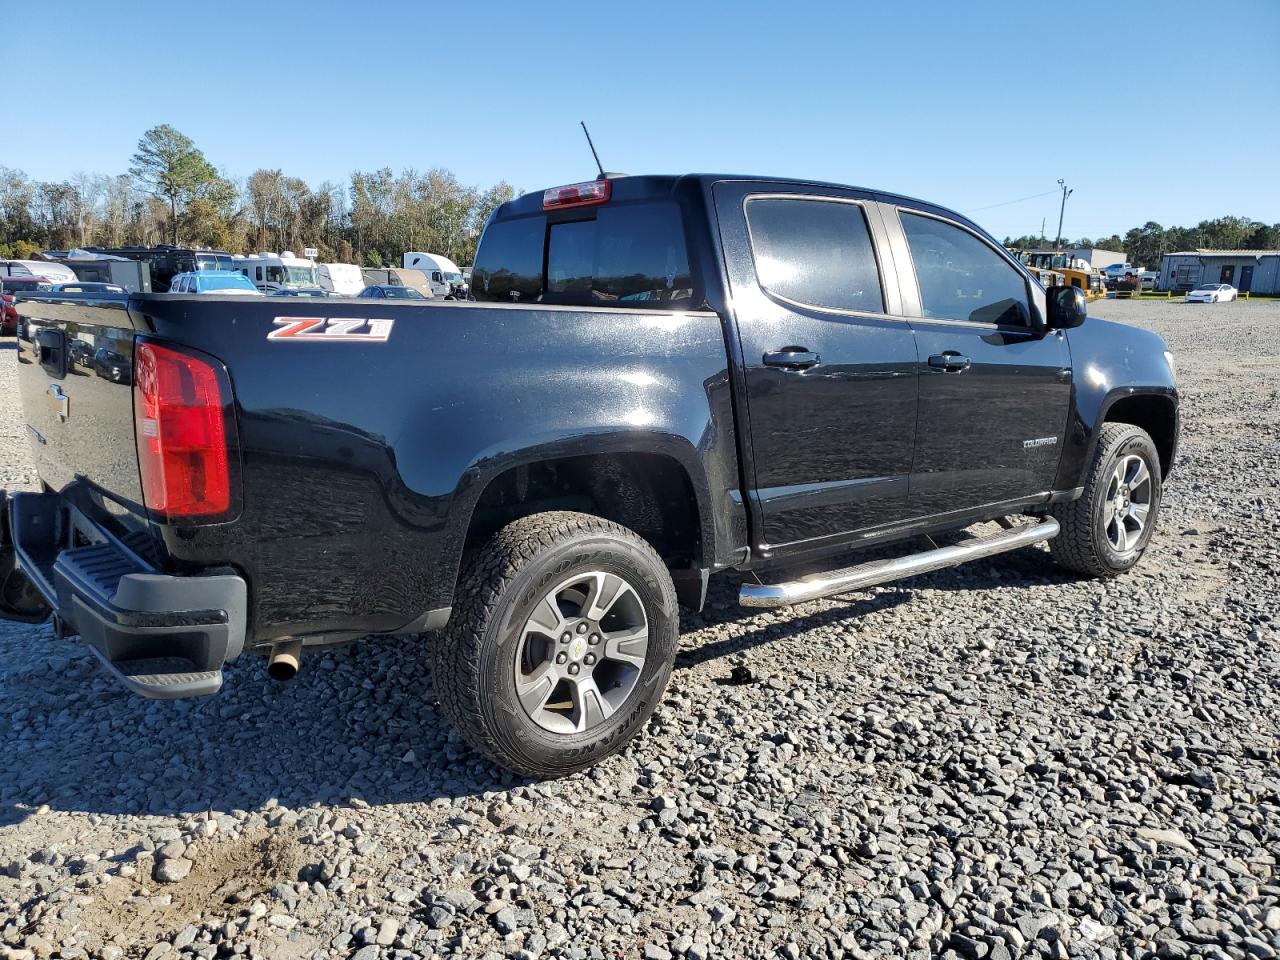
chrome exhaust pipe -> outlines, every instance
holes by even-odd
[[[273,679],[282,683],[289,681],[295,677],[299,669],[302,650],[302,639],[292,638],[280,641],[272,645],[267,668],[268,675]]]

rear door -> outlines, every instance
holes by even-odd
[[[762,553],[820,545],[822,541],[900,519],[907,504],[907,486],[916,429],[917,358],[912,326],[903,318],[878,205],[864,194],[839,189],[736,181],[715,184],[714,199],[727,266],[747,392],[746,403],[754,476],[748,476],[757,544]]]
[[[911,480],[911,515],[931,516],[1036,496],[1052,489],[1065,431],[1072,387],[1069,347],[1062,332],[1044,330],[1045,296],[1004,250],[959,222],[922,210],[886,208],[886,223],[894,238],[898,264],[906,266],[900,284],[919,348],[919,418]]]

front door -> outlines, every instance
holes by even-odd
[[[853,191],[734,182],[715,185],[715,202],[729,276],[745,385],[754,476],[748,474],[756,547],[765,556],[781,548],[802,549],[901,517],[907,502],[907,487],[916,427],[916,346],[911,326],[901,315],[896,283],[883,283],[881,266],[888,255],[879,206]]]
[[[1237,288],[1240,293],[1251,291],[1251,286],[1254,267],[1251,265],[1242,265],[1240,271],[1239,283]]]
[[[1072,386],[1070,352],[1063,333],[1043,331],[1044,296],[1005,253],[965,226],[930,214],[899,210],[902,238],[914,270],[903,271],[903,295],[913,319],[919,353],[920,393],[916,449],[910,483],[911,515],[931,516],[1031,497],[1052,489],[1066,428]]]

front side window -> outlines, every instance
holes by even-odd
[[[900,216],[910,249],[918,281],[923,317],[1026,326],[1030,317],[1027,288],[1024,277],[990,247],[972,234],[956,226],[928,217],[902,212]]]
[[[767,197],[748,200],[745,208],[753,257],[760,287],[775,296],[807,307],[883,313],[883,300],[877,264],[862,206],[836,200]]]
[[[285,281],[285,272],[283,268],[279,266],[267,266],[266,271],[267,281],[271,283],[279,283],[283,284]]]

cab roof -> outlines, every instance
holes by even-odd
[[[607,174],[612,190],[609,202],[637,201],[670,197],[679,185],[691,182],[697,184],[704,193],[718,182],[745,181],[773,184],[781,186],[853,191],[873,197],[882,202],[905,205],[918,209],[940,213],[980,230],[979,226],[964,215],[935,203],[904,195],[871,188],[812,179],[758,175],[692,173],[688,174],[653,174],[637,175]],[[524,194],[499,206],[493,215],[495,220],[543,213],[543,189]],[[560,185],[548,185],[548,189]]]

